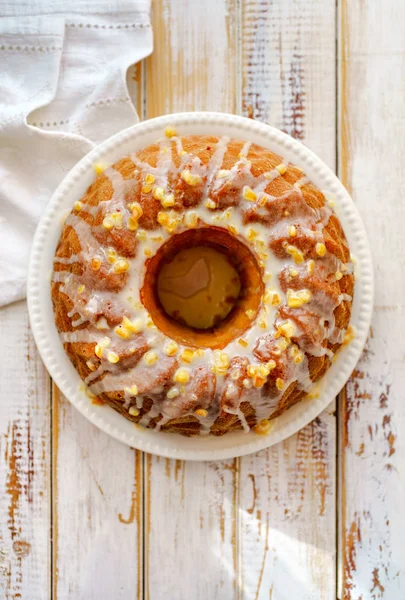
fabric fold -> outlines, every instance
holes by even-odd
[[[45,206],[57,186],[69,170],[96,144],[139,120],[126,84],[126,69],[152,52],[152,34],[149,14],[150,2],[86,2],[81,0],[68,7],[70,12],[62,12],[59,2],[52,6],[53,15],[40,14],[45,10],[42,2],[7,4],[2,10],[6,16],[0,20],[0,306],[25,297],[25,285],[31,241],[37,224]],[[36,15],[25,14],[36,10]]]

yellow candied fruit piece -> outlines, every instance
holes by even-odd
[[[268,434],[272,426],[271,422],[267,419],[263,419],[257,424],[253,427],[254,432],[260,435],[264,435]]]
[[[165,194],[164,189],[161,187],[154,187],[153,192],[153,196],[156,200],[163,201]]]
[[[269,283],[272,277],[272,273],[268,271],[265,271],[263,278],[263,280],[265,283]]]
[[[123,227],[123,217],[122,213],[118,212],[114,212],[116,213],[110,213],[105,216],[103,220],[103,225],[106,229],[110,230],[113,228],[122,229]]]
[[[298,276],[298,271],[295,269],[291,267],[289,267],[289,274],[291,277],[295,277]]]
[[[91,268],[95,271],[99,270],[101,266],[101,259],[97,258],[93,258],[91,261]]]
[[[339,271],[338,270],[335,274],[336,281],[338,281],[343,278],[343,273]]]
[[[260,375],[264,377],[267,377],[269,374],[271,369],[269,368],[267,364],[260,364],[257,370]]]
[[[164,238],[161,236],[153,236],[155,237],[151,237],[151,241],[154,241],[152,242],[158,243],[162,242]]]
[[[276,381],[276,386],[278,390],[282,391],[285,387],[285,383],[283,379],[279,378],[277,378]]]
[[[247,309],[245,312],[245,313],[249,319],[253,319],[254,315],[255,315],[255,311],[251,309]]]
[[[187,212],[185,216],[185,224],[189,227],[196,227],[198,220],[197,213],[193,211],[189,211],[191,212]]]
[[[177,132],[175,128],[169,126],[165,128],[165,136],[170,139],[171,138],[177,136]]]
[[[115,263],[118,257],[116,250],[113,248],[108,248],[106,252],[108,262],[111,264]]]
[[[252,378],[253,377],[257,374],[257,365],[249,365],[247,368],[247,372],[248,376]]]
[[[232,225],[228,225],[227,228],[227,230],[231,233],[236,236],[239,234],[239,231],[237,227]]]
[[[186,369],[182,368],[178,368],[173,377],[174,382],[185,384],[189,382],[190,376],[189,372]]]
[[[145,248],[144,251],[144,255],[148,257],[151,257],[153,254],[152,250],[149,248]]]
[[[291,237],[295,237],[297,234],[297,230],[295,226],[293,225],[291,225],[288,229],[289,236]]]
[[[201,176],[196,174],[192,174],[190,170],[186,169],[181,172],[181,177],[187,184],[191,186],[195,186],[201,183],[202,182],[202,178]]]
[[[131,212],[133,218],[137,220],[143,215],[143,210],[141,205],[137,201],[132,203],[127,206],[130,208]]]
[[[120,358],[118,354],[112,351],[109,351],[107,355],[107,358],[109,362],[115,364],[119,362]]]
[[[130,266],[128,261],[124,259],[118,259],[114,264],[114,272],[118,274],[120,274],[125,272],[129,269],[129,265]]]
[[[263,299],[264,303],[269,304],[273,306],[277,306],[281,303],[281,299],[278,293],[269,290],[267,291],[266,291],[263,297]]]
[[[96,370],[96,366],[91,360],[87,360],[89,361],[86,361],[86,364],[90,370],[94,372]]]
[[[117,335],[123,339],[128,339],[131,337],[131,333],[126,328],[121,325],[120,325],[116,327],[115,328],[114,330]]]
[[[307,265],[308,273],[311,274],[314,272],[315,268],[315,261],[311,259],[312,260],[309,260]]]
[[[256,375],[253,379],[253,387],[258,388],[260,388],[266,383],[267,379],[266,377],[262,377],[261,375]]]
[[[148,237],[147,231],[143,229],[140,230],[136,232],[136,238],[140,241],[147,241]]]
[[[147,316],[146,325],[148,328],[156,330],[157,328],[153,320],[150,315]]]
[[[265,329],[267,328],[267,323],[266,319],[262,317],[262,318],[259,319],[258,322],[259,327]]]
[[[141,191],[142,193],[147,194],[151,192],[153,188],[152,184],[146,184],[142,186]]]
[[[179,390],[177,388],[173,387],[168,391],[166,395],[168,399],[173,399],[179,396],[180,394]]]
[[[244,186],[243,191],[243,198],[248,201],[254,202],[257,198],[257,194],[248,186]]]
[[[93,166],[94,170],[98,176],[99,175],[102,174],[107,167],[106,164],[105,164],[101,162],[97,162],[99,163],[94,163]]]
[[[247,346],[248,348],[248,344],[247,340],[246,340],[242,338],[241,337],[238,341],[239,345],[241,345],[241,346],[246,348]]]
[[[295,364],[299,364],[303,361],[304,357],[304,353],[302,351],[298,351],[295,355],[293,359],[293,360]]]
[[[83,207],[83,203],[80,201],[75,201],[73,206],[76,211],[79,212],[81,211]]]
[[[248,241],[253,242],[258,235],[258,232],[253,229],[254,228],[249,228],[247,234],[246,238],[247,236]]]
[[[290,214],[288,210],[285,210],[284,212],[284,216],[289,216]]]
[[[310,291],[305,289],[295,291],[288,288],[287,293],[287,303],[290,308],[298,308],[307,303],[311,300],[312,295]]]
[[[151,184],[155,183],[155,177],[152,173],[148,173],[145,178],[145,183],[147,184]]]
[[[270,371],[274,369],[276,367],[276,363],[275,361],[271,359],[272,360],[270,360],[266,363],[268,368],[269,368]]]
[[[288,339],[283,337],[284,338],[280,338],[277,342],[277,347],[282,351],[286,350],[290,343]]]
[[[80,284],[77,290],[78,293],[81,294],[85,291],[85,285],[81,284],[81,286]]]
[[[230,359],[227,353],[223,352],[219,350],[215,350],[214,353],[214,372],[219,373],[217,374],[225,375],[230,363]]]
[[[267,253],[259,252],[258,255],[261,260],[266,261],[269,257]]]
[[[152,365],[156,363],[158,360],[158,355],[155,351],[151,350],[147,352],[146,352],[144,356],[143,357],[144,362],[148,365]]]
[[[217,206],[215,202],[211,199],[207,199],[204,203],[205,207],[209,209],[213,209],[217,208]]]
[[[175,199],[173,194],[167,194],[161,201],[162,206],[165,208],[169,208],[174,206],[175,204]]]
[[[316,254],[321,257],[325,256],[326,252],[326,246],[322,243],[318,242],[315,247]]]
[[[140,410],[135,406],[130,406],[128,411],[130,416],[139,416],[140,412]]]
[[[138,386],[135,384],[130,387],[126,387],[125,390],[125,392],[133,396],[136,396],[138,393]]]
[[[208,415],[208,411],[206,409],[200,408],[195,411],[194,414],[203,418],[204,418]]]
[[[266,205],[267,203],[269,198],[268,197],[265,193],[258,201],[258,205],[261,207],[267,206]]]
[[[111,341],[110,338],[106,337],[96,344],[95,349],[95,353],[98,358],[102,358],[104,349],[108,347]]]
[[[180,358],[183,362],[190,363],[192,362],[196,355],[195,351],[192,350],[188,348],[187,348],[183,350],[184,351],[180,354]]]
[[[126,328],[130,333],[138,333],[142,328],[142,322],[139,318],[132,321],[125,316],[124,315],[122,322],[122,326]]]
[[[161,224],[167,232],[172,233],[174,232],[177,226],[177,222],[175,218],[171,218],[169,214],[163,211],[160,211],[157,216],[157,221],[158,219],[159,224]]]
[[[294,336],[296,329],[295,325],[294,324],[291,320],[287,320],[279,326],[277,331],[282,335],[285,337],[290,338]]]
[[[123,228],[123,214],[120,212],[113,212],[115,213],[111,213],[110,216],[112,219],[115,227],[119,229]]]
[[[178,344],[174,341],[170,341],[164,348],[164,352],[167,356],[172,357],[176,355],[179,349],[179,348]]]
[[[106,215],[103,220],[102,224],[105,229],[110,230],[114,227],[114,223],[110,215]]]
[[[127,225],[129,230],[132,231],[136,231],[138,228],[138,220],[131,216],[128,218]]]
[[[302,252],[297,248],[296,247],[291,245],[287,245],[286,248],[286,252],[290,255],[291,255],[295,263],[298,264],[302,263],[304,261],[304,257]]]
[[[282,175],[286,173],[287,168],[285,164],[283,162],[275,167],[278,172]]]

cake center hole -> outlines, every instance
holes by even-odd
[[[241,281],[238,273],[225,254],[212,247],[200,245],[180,250],[167,262],[160,269],[157,280],[157,295],[162,306],[167,315],[176,321],[191,328],[203,330],[217,327],[228,315],[235,306],[241,291]]]

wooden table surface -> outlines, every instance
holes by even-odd
[[[364,220],[372,246],[376,278],[375,311],[367,347],[344,392],[323,414],[293,437],[256,455],[220,462],[192,463],[163,459],[126,448],[91,425],[61,395],[44,369],[31,335],[25,302],[0,310],[1,361],[0,394],[0,598],[38,600],[46,599],[259,600],[405,599],[405,249],[405,170],[403,166],[405,151],[405,0],[155,0],[153,10],[155,49],[153,55],[129,73],[129,85],[143,119],[181,110],[217,110],[243,114],[276,126],[303,141],[337,172],[351,193]]]

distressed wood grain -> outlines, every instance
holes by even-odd
[[[236,565],[238,556],[237,523],[238,461],[233,460],[215,463],[194,463],[161,459],[149,455],[146,459],[145,487],[145,598],[175,598],[179,600],[198,598],[229,600],[237,595]],[[202,3],[197,0],[175,2],[160,0],[154,3],[153,26],[157,42],[155,51],[146,63],[146,79],[147,83],[146,112],[148,117],[175,111],[203,109],[234,111],[236,104],[236,3],[211,1]],[[170,540],[169,546],[161,540]]]
[[[405,532],[404,509],[405,485],[404,471],[405,455],[405,394],[404,390],[405,350],[404,272],[403,233],[405,229],[405,206],[402,197],[405,181],[403,162],[405,144],[403,134],[404,122],[405,68],[404,3],[392,0],[383,3],[340,0],[340,171],[343,181],[350,190],[365,222],[373,252],[376,279],[375,306],[372,328],[366,348],[342,399],[341,435],[342,439],[342,524],[341,580],[340,596],[347,600],[401,599],[405,597]]]
[[[259,454],[242,458],[240,469],[240,528],[242,599],[256,599],[288,600],[295,597],[300,600],[335,599],[336,586],[335,575],[336,549],[335,511],[336,505],[335,486],[336,422],[333,403],[323,414],[293,437]],[[305,143],[334,169],[336,149],[335,121],[336,117],[335,85],[336,71],[335,28],[335,4],[331,1],[268,2],[259,0],[242,2],[242,109],[244,114],[276,126]]]
[[[50,530],[51,526],[50,495],[50,414],[49,410],[50,384],[49,378],[40,360],[29,328],[27,311],[25,302],[20,302],[0,310],[0,342],[2,350],[2,357],[0,368],[0,597],[6,599],[27,598],[28,589],[31,598],[46,600],[50,596],[51,550]]]
[[[86,600],[104,598],[142,598],[142,455],[111,438],[88,422],[59,392],[54,385],[53,393],[53,598],[74,598]]]

